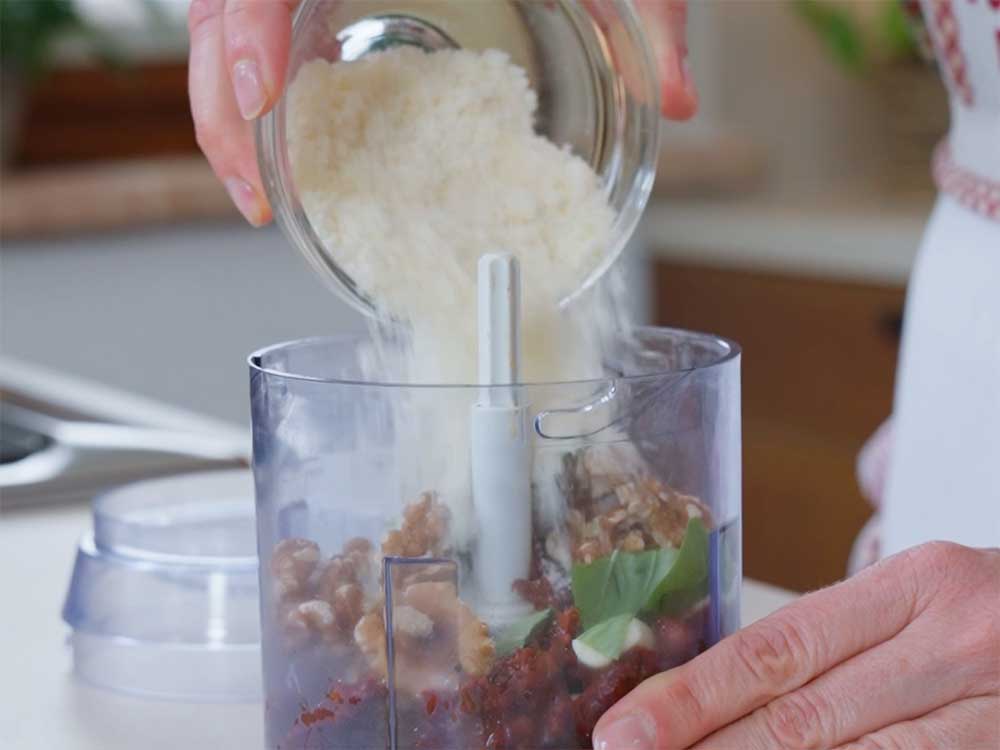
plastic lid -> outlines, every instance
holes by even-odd
[[[75,671],[82,679],[99,686],[147,696],[192,701],[255,701],[260,695],[259,601],[252,473],[245,470],[195,473],[135,483],[98,497],[94,503],[94,532],[81,540],[62,616],[71,627]]]

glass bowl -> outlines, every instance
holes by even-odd
[[[536,130],[555,143],[566,146],[592,166],[615,214],[610,245],[580,288],[559,302],[567,303],[603,275],[623,251],[646,205],[655,177],[659,132],[659,89],[649,47],[631,0],[584,2],[573,0],[495,0],[486,3],[463,0],[303,0],[295,13],[287,82],[292,82],[301,65],[319,57],[335,62],[355,60],[393,45],[414,45],[429,51],[446,48],[501,49],[526,70],[539,99]],[[286,145],[286,97],[280,98],[273,110],[256,124],[258,159],[264,185],[278,223],[287,237],[337,293],[365,313],[377,314],[376,304],[337,263],[337,248],[326,247],[313,229],[297,195]]]

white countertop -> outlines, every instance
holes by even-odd
[[[933,202],[933,195],[892,198],[844,187],[819,195],[784,198],[763,194],[728,200],[652,200],[643,218],[642,232],[652,258],[723,268],[791,274],[831,280],[901,286],[907,282]]]
[[[262,708],[258,705],[202,705],[139,699],[86,686],[72,676],[70,651],[66,645],[67,628],[59,617],[79,536],[89,528],[90,515],[87,507],[76,506],[9,513],[0,517],[0,591],[4,596],[0,609],[0,749],[9,750],[249,750],[263,747]],[[743,622],[753,622],[793,599],[794,594],[748,580],[744,586]]]

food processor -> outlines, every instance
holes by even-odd
[[[718,337],[667,329],[641,329],[607,360],[607,377],[588,381],[505,386],[444,386],[364,382],[365,336],[313,339],[269,347],[250,357],[267,733],[270,748],[586,748],[599,715],[644,678],[688,660],[738,627],[740,577],[740,449],[739,348]],[[479,410],[486,395],[492,403],[523,404],[534,466],[530,476],[529,537],[510,539],[518,521],[475,528],[470,536],[435,486],[413,493],[409,468],[419,461],[436,472],[469,446],[456,444],[450,457],[396,418],[425,408],[449,414]],[[512,586],[525,611],[512,619],[492,618],[498,609],[482,579],[496,580],[483,540],[528,547],[527,573]],[[524,508],[507,507],[512,519]]]

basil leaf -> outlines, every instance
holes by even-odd
[[[495,643],[496,652],[498,656],[505,656],[522,647],[538,627],[549,619],[552,614],[552,609],[545,610],[533,613],[522,618],[507,626],[497,637]]]
[[[633,615],[625,613],[609,619],[590,628],[580,635],[577,640],[592,648],[609,659],[613,660],[618,658],[622,653],[629,626],[633,619]]]
[[[702,521],[693,517],[689,522],[682,545],[673,565],[655,589],[644,608],[646,610],[669,614],[679,614],[707,596],[709,576],[709,535]]]
[[[708,574],[708,534],[701,519],[690,519],[681,549],[665,548],[635,553],[616,551],[610,556],[587,564],[574,566],[570,574],[575,607],[579,609],[583,627],[587,630],[612,618],[646,612],[657,614],[661,612],[677,613],[691,606],[707,594]]]
[[[583,627],[587,629],[614,617],[627,614],[633,616],[643,609],[673,565],[678,555],[678,550],[665,548],[635,553],[616,551],[609,557],[600,559],[588,564],[574,566],[571,572],[571,582],[574,602],[580,612]]]

